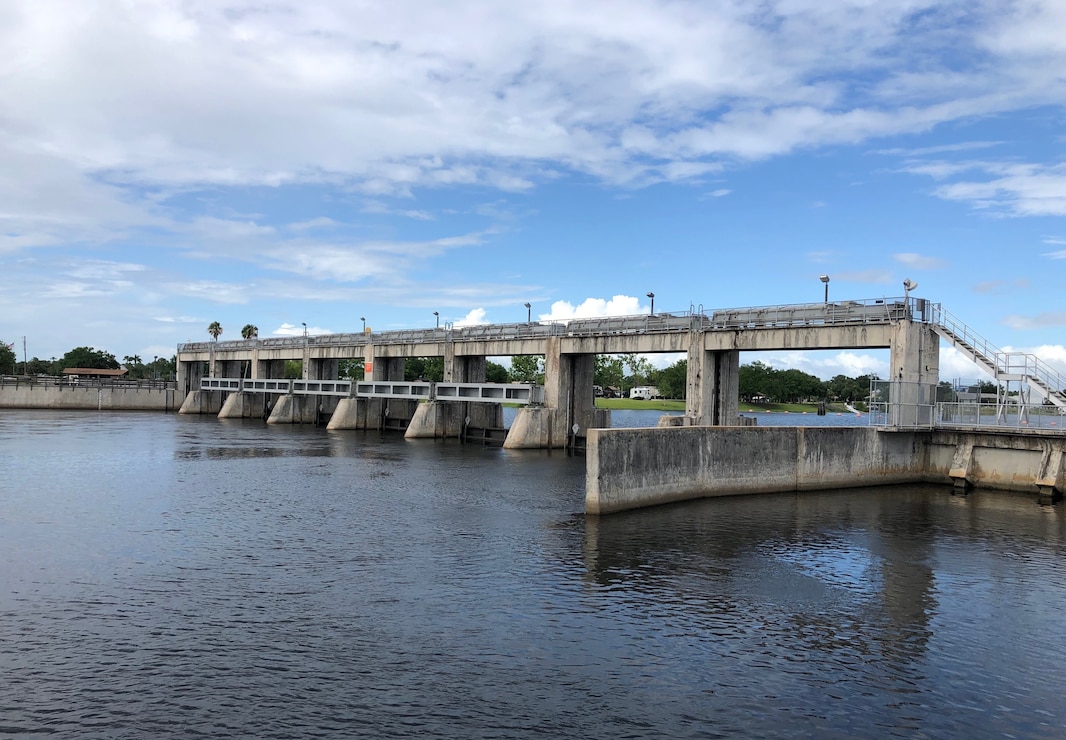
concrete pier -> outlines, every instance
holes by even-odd
[[[445,401],[431,401],[418,404],[405,433],[405,438],[460,438],[467,426],[498,429],[503,429],[502,405],[498,404]]]
[[[180,407],[178,414],[212,414],[217,415],[222,409],[226,394],[221,391],[207,391],[193,390],[188,393]]]
[[[270,395],[259,393],[233,392],[228,395],[218,414],[218,418],[268,418],[272,409]]]

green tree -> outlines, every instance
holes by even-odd
[[[299,360],[285,360],[285,379],[302,379],[303,375],[303,363]]]
[[[128,372],[128,377],[132,379],[144,379],[147,375],[147,370],[139,355],[128,355],[123,358],[123,364],[126,368]]]
[[[417,358],[409,358],[405,361],[404,372],[404,379],[410,381],[419,380],[439,382],[443,380],[444,370],[443,357],[419,357]]]
[[[493,383],[504,383],[508,382],[508,369],[497,363],[490,361],[486,361],[486,381]]]
[[[512,382],[519,383],[543,383],[544,377],[543,357],[536,355],[518,355],[511,358],[510,378]]]
[[[620,388],[624,385],[625,371],[623,361],[619,356],[611,355],[597,355],[595,359],[594,384],[603,388],[610,387]]]
[[[687,359],[681,359],[659,372],[657,386],[662,397],[674,399],[685,399],[687,391]]]
[[[114,355],[110,353],[90,347],[77,347],[64,355],[56,364],[55,370],[57,374],[68,368],[76,368],[116,369],[120,366]]]
[[[217,342],[218,336],[223,333],[223,328],[218,321],[214,321],[208,326],[207,331],[213,338],[213,340]]]
[[[0,374],[16,374],[17,357],[10,344],[0,340]]]
[[[165,358],[161,358],[157,356],[151,362],[144,365],[144,378],[151,379],[174,380],[176,376],[177,359],[175,354],[169,360]]]
[[[626,379],[626,386],[631,387],[645,385],[655,385],[657,380],[658,372],[647,358],[636,354],[627,354],[622,356],[622,360],[629,373]]]
[[[365,362],[363,358],[355,358],[351,359],[339,360],[339,369],[338,374],[340,379],[361,380],[365,380]]]
[[[258,334],[258,327],[252,324],[246,324],[241,331],[242,338],[246,340],[250,339],[257,338]],[[219,327],[219,333],[221,333],[221,327]]]
[[[49,375],[58,375],[61,371],[58,366],[58,361],[53,358],[47,361],[34,357],[28,361],[28,365],[23,370],[24,374],[29,375],[36,375],[40,374]]]
[[[939,402],[948,402],[950,403],[957,402],[958,398],[956,393],[951,383],[947,381],[943,381],[938,384],[936,392],[936,400]]]
[[[755,361],[749,364],[741,365],[739,369],[739,396],[746,401],[750,401],[758,394],[769,396],[770,374],[773,369],[761,361]]]

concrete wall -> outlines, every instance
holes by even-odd
[[[27,384],[18,386],[0,385],[0,408],[19,409],[69,409],[177,411],[184,394],[178,394],[175,389],[120,388],[66,385],[35,385]]]
[[[873,428],[791,427],[744,428],[736,427],[679,427],[623,430],[589,430],[587,447],[586,513],[601,514],[670,502],[711,496],[856,487],[920,481],[1031,492],[1046,500],[1058,499],[1066,486],[1066,436],[980,432],[969,433],[938,431],[884,432]]]

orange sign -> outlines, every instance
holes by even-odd
[[[373,370],[373,362],[368,361],[364,363],[364,376],[369,377]]]

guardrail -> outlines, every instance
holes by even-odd
[[[882,298],[834,302],[770,306],[714,311],[706,328],[712,330],[725,330],[883,324],[899,321],[909,317],[921,319],[924,315],[924,300],[905,298]]]
[[[615,334],[687,331],[705,327],[709,318],[704,315],[691,312],[646,314],[546,322],[541,321],[501,324],[483,324],[461,327],[450,326],[424,329],[400,330],[370,333],[348,333],[294,337],[182,343],[178,345],[178,352],[226,351],[260,349],[403,344],[426,344],[443,342],[487,340],[515,340],[561,336],[594,336]]]
[[[29,387],[94,387],[92,388],[163,390],[176,388],[176,382],[171,380],[153,379],[130,379],[88,376],[31,376],[1,375],[0,380],[0,386]]]
[[[700,308],[685,311],[548,321],[535,321],[499,324],[482,324],[460,327],[451,326],[366,333],[348,333],[209,342],[192,342],[178,345],[178,352],[199,352],[283,348],[408,344],[426,344],[457,341],[534,339],[559,336],[582,337],[629,334],[774,328],[884,324],[905,319],[924,322],[934,321],[930,312],[935,308],[942,315],[938,307],[924,299],[906,296],[863,299],[833,302],[777,305],[715,310],[709,315]]]
[[[544,398],[544,387],[536,384],[465,383],[421,381],[367,381],[213,378],[201,378],[200,390],[209,391],[263,393],[285,395],[319,395],[339,397],[391,398],[413,400],[429,400],[486,403],[511,403],[523,405],[543,404]]]

